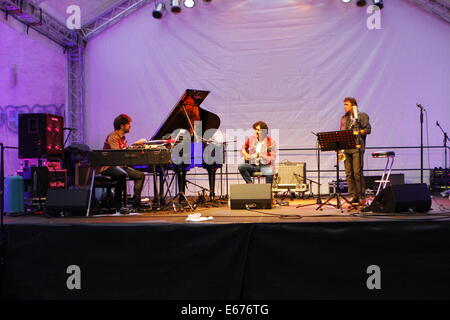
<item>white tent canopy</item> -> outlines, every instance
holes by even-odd
[[[67,19],[67,15],[66,10],[69,5],[79,5],[82,11],[82,16],[81,18],[83,26],[93,21],[96,17],[109,10],[123,3],[125,0],[30,0],[30,2],[38,6],[58,21],[63,22]],[[426,11],[443,19],[450,23],[450,0],[407,0],[420,7]],[[298,0],[298,2],[308,2],[304,0]],[[222,0],[214,0],[218,2]]]

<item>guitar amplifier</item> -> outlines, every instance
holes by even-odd
[[[435,169],[431,171],[430,178],[430,189],[433,191],[437,192],[441,192],[450,189],[450,170],[446,169],[439,168],[435,168]]]
[[[232,210],[239,209],[272,209],[272,184],[234,184],[230,186],[230,207]]]

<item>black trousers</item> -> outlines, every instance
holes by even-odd
[[[122,204],[122,195],[126,187],[126,181],[127,177],[134,182],[134,204],[139,206],[141,197],[145,176],[143,172],[136,170],[131,168],[125,167],[124,168],[116,166],[117,167],[110,167],[101,173],[102,175],[109,176],[117,182],[115,190],[115,201],[116,207],[120,207]]]
[[[348,186],[350,195],[355,198],[364,198],[365,194],[365,185],[363,173],[364,159],[364,150],[353,150],[345,153],[346,159],[344,163],[347,181]]]

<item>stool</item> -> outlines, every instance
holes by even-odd
[[[94,180],[93,192],[95,196],[95,189],[99,188],[104,189],[106,189],[106,196],[111,198],[112,194],[112,189],[116,187],[116,181],[113,180],[110,176],[106,176],[99,174],[100,175],[95,175]],[[98,199],[101,205],[102,200],[101,197],[100,199]],[[113,208],[108,206],[108,210],[109,209]]]
[[[253,179],[254,181],[256,177],[257,180],[258,178],[258,184],[262,183],[261,182],[260,180],[261,178],[265,178],[265,176],[261,174],[263,173],[261,172],[253,172],[251,175],[251,176]]]
[[[95,196],[95,189],[98,188],[102,188],[107,189],[107,194],[108,196],[112,194],[112,193],[111,189],[116,187],[117,182],[110,177],[111,176],[107,176],[100,174],[96,174],[96,170],[94,167],[91,178],[90,191],[90,193],[88,207],[86,214],[86,216],[89,216],[91,211],[91,207],[92,201]],[[126,207],[127,203],[127,188],[125,187],[123,196],[123,200],[125,204]],[[87,177],[89,180],[89,173]]]
[[[382,151],[380,152],[376,152],[372,153],[372,158],[387,158],[387,162],[382,176],[381,180],[376,180],[379,184],[377,192],[375,196],[377,196],[381,190],[384,190],[390,181],[389,179],[394,161],[395,157],[395,152],[391,151]]]

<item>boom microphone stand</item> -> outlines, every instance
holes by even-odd
[[[423,154],[424,150],[423,141],[423,127],[424,117],[423,112],[427,110],[419,103],[416,103],[417,107],[420,108],[420,123],[421,137],[420,152],[421,170],[420,168],[421,176],[421,183],[423,183],[423,176],[424,166],[423,161],[424,163]]]
[[[449,137],[448,136],[447,132],[445,132],[443,128],[440,125],[438,121],[436,121],[436,124],[441,130],[444,135],[444,143],[445,159],[445,167],[446,171],[448,169],[447,160],[447,142],[450,141]]]
[[[296,208],[308,207],[309,206],[320,205],[322,204],[321,195],[321,180],[320,158],[320,149],[319,136],[315,133],[313,132],[311,133],[317,137],[316,151],[316,155],[318,172],[318,182],[315,182],[311,180],[306,178],[308,180],[312,182],[317,183],[318,187],[318,192],[316,202],[315,204],[302,205],[298,205]],[[310,188],[311,190],[312,193],[312,188]]]
[[[0,143],[0,158],[1,156],[0,163],[0,189],[1,187],[0,194],[0,229],[1,237],[3,237],[3,232],[4,222],[3,218],[4,210],[4,163],[4,151],[5,147],[4,147],[3,143]]]

